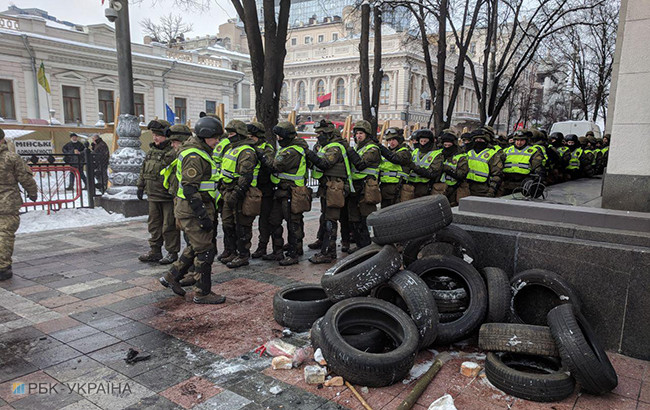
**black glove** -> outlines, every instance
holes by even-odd
[[[443,172],[452,177],[452,178],[456,178],[456,172],[454,169],[447,165],[443,165]]]
[[[394,153],[389,149],[385,146],[380,144],[379,147],[380,151],[382,156],[390,161],[394,158]]]
[[[38,195],[36,194],[34,195],[29,195],[28,197],[32,202],[36,202],[38,198]]]
[[[198,219],[200,227],[203,231],[209,232],[213,231],[214,227],[212,219],[208,217],[207,212],[203,217],[199,217]]]
[[[324,169],[319,165],[322,165],[322,158],[321,158],[313,151],[306,151],[306,156],[310,163],[321,169]]]
[[[412,171],[418,175],[425,178],[429,178],[429,179],[433,177],[433,173],[431,169],[429,168],[424,168],[419,166],[413,165],[411,168]]]
[[[265,152],[262,150],[258,148],[256,148],[255,151],[258,161],[262,162],[263,164],[265,156]]]
[[[367,168],[367,164],[365,162],[354,149],[350,148],[347,152],[348,157],[356,169],[360,171],[366,168]]]
[[[144,190],[143,188],[138,188],[137,191],[136,195],[139,200],[143,200]]]

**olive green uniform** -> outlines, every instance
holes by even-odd
[[[399,200],[400,189],[402,184],[405,183],[404,178],[400,178],[401,182],[384,182],[385,177],[381,177],[382,183],[381,181],[380,188],[382,197],[381,208],[385,208],[398,202]],[[392,148],[388,148],[394,155],[390,161],[395,164],[402,166],[402,170],[408,170],[411,163],[411,152],[406,143],[402,142],[392,150]],[[384,159],[384,161],[388,161],[388,159]]]
[[[0,272],[6,270],[10,269],[12,262],[12,257],[15,239],[15,233],[19,226],[20,221],[19,216],[19,209],[23,203],[23,199],[20,193],[19,184],[26,190],[29,197],[35,199],[38,192],[36,183],[31,170],[18,154],[9,152],[6,144],[0,138],[0,256]]]
[[[272,229],[269,220],[273,204],[274,190],[274,184],[270,181],[271,169],[262,165],[259,170],[257,181],[257,186],[262,193],[262,199],[261,212],[258,219],[258,227],[259,233],[258,246],[258,250],[263,250],[262,254],[266,254],[266,249],[272,233]],[[272,161],[275,156],[275,148],[263,139],[260,138],[254,148],[263,150],[266,156]]]
[[[149,208],[148,223],[148,228],[150,235],[149,243],[153,253],[160,253],[163,243],[169,253],[178,253],[180,249],[180,232],[176,226],[174,215],[174,206],[173,197],[163,183],[164,181],[161,171],[172,163],[176,157],[176,152],[172,147],[170,141],[166,140],[158,146],[152,143],[143,163],[137,185],[138,189],[143,189],[147,195]]]
[[[298,256],[304,236],[304,228],[303,213],[295,213],[291,211],[292,187],[297,186],[296,182],[286,178],[282,178],[282,174],[298,174],[301,162],[305,161],[303,153],[309,150],[308,143],[301,138],[297,137],[292,139],[291,144],[286,147],[280,148],[272,163],[273,170],[279,179],[273,198],[273,202],[269,222],[271,226],[273,245],[273,253],[277,255],[282,253],[284,244],[282,222],[287,221],[287,237],[288,247],[287,256],[294,259]],[[303,177],[307,178],[306,172]]]
[[[434,149],[433,144],[426,144],[430,147],[421,147],[413,151],[411,160],[412,162],[409,180],[409,184],[414,187],[414,198],[418,198],[431,194],[435,181],[439,180],[442,172],[442,160],[441,149]],[[433,160],[427,165],[424,159],[429,155],[433,156]]]
[[[475,149],[471,149],[468,153],[468,163],[473,154],[474,155],[487,159],[487,164],[489,169],[488,173],[487,180],[482,182],[471,180],[470,177],[472,170],[471,164],[469,167],[468,178],[469,187],[471,195],[475,196],[490,197],[495,197],[503,179],[503,167],[502,156],[499,151],[495,151],[493,147],[488,145],[487,147],[479,152]]]
[[[253,148],[254,142],[250,137],[230,143],[228,151],[224,155],[225,159],[232,154],[235,149],[246,145],[252,148],[242,150],[237,158],[236,171],[239,177],[228,183],[224,178],[224,163],[222,163],[221,178],[219,185],[219,189],[224,199],[222,218],[223,227],[225,235],[224,240],[224,246],[228,252],[236,249],[238,257],[246,259],[250,257],[250,252],[252,236],[252,226],[255,216],[243,216],[242,211],[242,206],[244,195],[253,182],[255,169],[258,164],[257,157]]]
[[[369,178],[377,179],[379,166],[381,162],[381,154],[376,142],[368,136],[354,148],[357,153],[362,152],[361,158],[367,167],[364,171],[366,173],[371,172],[368,170],[374,170],[377,175],[367,175],[361,179],[353,179],[354,192],[351,192],[346,199],[349,226],[355,239],[355,243],[360,248],[370,245],[370,237],[366,221],[367,216],[376,210],[376,204],[368,204],[360,200],[363,198],[366,181]],[[353,174],[358,172],[352,170]],[[365,148],[370,145],[370,148]]]
[[[442,152],[440,156],[442,161],[442,172],[439,183],[434,184],[434,193],[440,194],[446,196],[451,206],[457,206],[460,199],[470,195],[469,188],[466,178],[469,170],[467,157],[461,148],[455,145],[448,149],[443,148]]]
[[[506,155],[506,159],[504,163],[503,182],[499,188],[497,196],[509,195],[516,189],[520,187],[523,181],[533,175],[539,175],[544,178],[546,174],[543,164],[544,157],[541,151],[528,143],[521,148],[516,148],[516,146],[509,147],[504,151]],[[530,155],[529,164],[523,164],[528,166],[530,172],[526,174],[510,172],[506,172],[507,169],[511,168],[517,168],[516,163],[514,164],[508,160],[508,156],[518,154],[513,150],[518,150],[527,155]]]
[[[193,207],[192,203],[200,205],[205,211],[206,218],[213,222],[216,213],[215,200],[208,191],[201,190],[201,181],[211,181],[213,169],[212,165],[198,154],[190,152],[179,158],[181,170],[178,193],[183,192],[184,199],[178,194],[174,213],[183,231],[189,239],[189,243],[178,260],[172,266],[170,271],[177,281],[183,278],[192,264],[194,264],[196,272],[202,274],[198,285],[203,295],[209,294],[211,289],[210,273],[212,264],[216,253],[216,247],[213,241],[213,224],[206,225]],[[212,150],[201,138],[192,137],[183,145],[182,150],[195,149],[205,152],[207,156],[211,156]]]

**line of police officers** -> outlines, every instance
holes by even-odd
[[[353,128],[354,146],[350,146],[331,121],[323,120],[316,124],[317,143],[311,150],[290,122],[281,122],[272,129],[279,145],[278,149],[266,142],[263,124],[232,120],[224,128],[217,116],[205,115],[196,122],[193,136],[187,127],[153,120],[148,126],[157,136],[144,163],[139,187],[149,195],[150,213],[151,251],[139,260],[173,264],[159,281],[178,295],[185,295],[184,286],[196,285],[193,302],[204,304],[224,303],[225,297],[211,292],[211,266],[215,257],[231,269],[248,265],[250,257],[276,261],[283,266],[296,264],[303,251],[304,226],[303,213],[311,209],[311,190],[307,185],[310,168],[312,177],[318,180],[317,194],[321,202],[321,214],[317,240],[307,246],[320,250],[308,260],[313,263],[329,263],[337,258],[338,225],[341,224],[342,249],[350,253],[371,243],[366,219],[380,204],[382,208],[414,198],[434,194],[446,195],[453,206],[463,197],[472,195],[493,197],[510,193],[532,176],[549,183],[590,176],[602,170],[606,162],[609,140],[599,141],[588,135],[585,139],[553,133],[548,139],[544,133],[536,130],[521,130],[513,134],[510,141],[496,137],[492,129],[486,126],[461,136],[461,146],[453,130],[444,130],[436,138],[430,129],[416,130],[411,137],[413,148],[407,146],[401,129],[389,128],[384,136],[388,146],[380,144],[368,121],[358,121]],[[259,215],[259,240],[257,249],[251,254],[252,224]],[[223,251],[218,257],[216,243],[218,215],[222,215]],[[188,245],[177,258],[180,241],[177,227],[184,232]],[[169,255],[162,259],[161,248],[164,242]],[[283,224],[287,224],[287,243],[284,242]],[[348,247],[353,240],[357,248]]]

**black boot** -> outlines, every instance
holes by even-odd
[[[13,274],[11,265],[6,268],[2,269],[0,269],[0,281],[8,280],[8,279],[12,278]]]
[[[170,288],[176,294],[180,296],[184,296],[186,292],[182,287],[182,285],[178,282],[184,277],[173,265],[170,271],[166,272],[163,277],[159,278],[160,283],[164,286]]]
[[[254,259],[260,258],[266,255],[267,255],[267,244],[265,243],[260,243],[257,249],[250,256]]]
[[[309,258],[309,261],[315,264],[327,263],[331,263],[336,257],[336,229],[335,222],[331,221],[326,221],[323,236],[321,251]]]
[[[193,302],[199,304],[219,304],[224,303],[226,299],[224,296],[216,294],[211,291],[211,264],[204,263],[197,269],[197,273],[200,273],[200,277],[197,283],[198,290],[193,297]]]

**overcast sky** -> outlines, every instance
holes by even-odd
[[[161,16],[171,13],[183,15],[186,22],[193,24],[193,31],[187,34],[185,38],[192,37],[217,34],[219,25],[225,22],[231,17],[236,17],[236,13],[229,0],[213,0],[209,10],[200,12],[192,11],[186,11],[172,8],[173,0],[141,0],[140,4],[131,4],[129,10],[130,14],[131,36],[132,42],[143,43],[143,34],[139,22],[148,17],[155,21]],[[0,11],[5,11],[10,4],[22,8],[39,8],[45,10],[51,15],[61,20],[66,20],[78,24],[86,25],[102,23],[113,24],[108,22],[104,16],[104,12],[109,0],[105,0],[105,5],[101,6],[101,0],[0,0]]]

